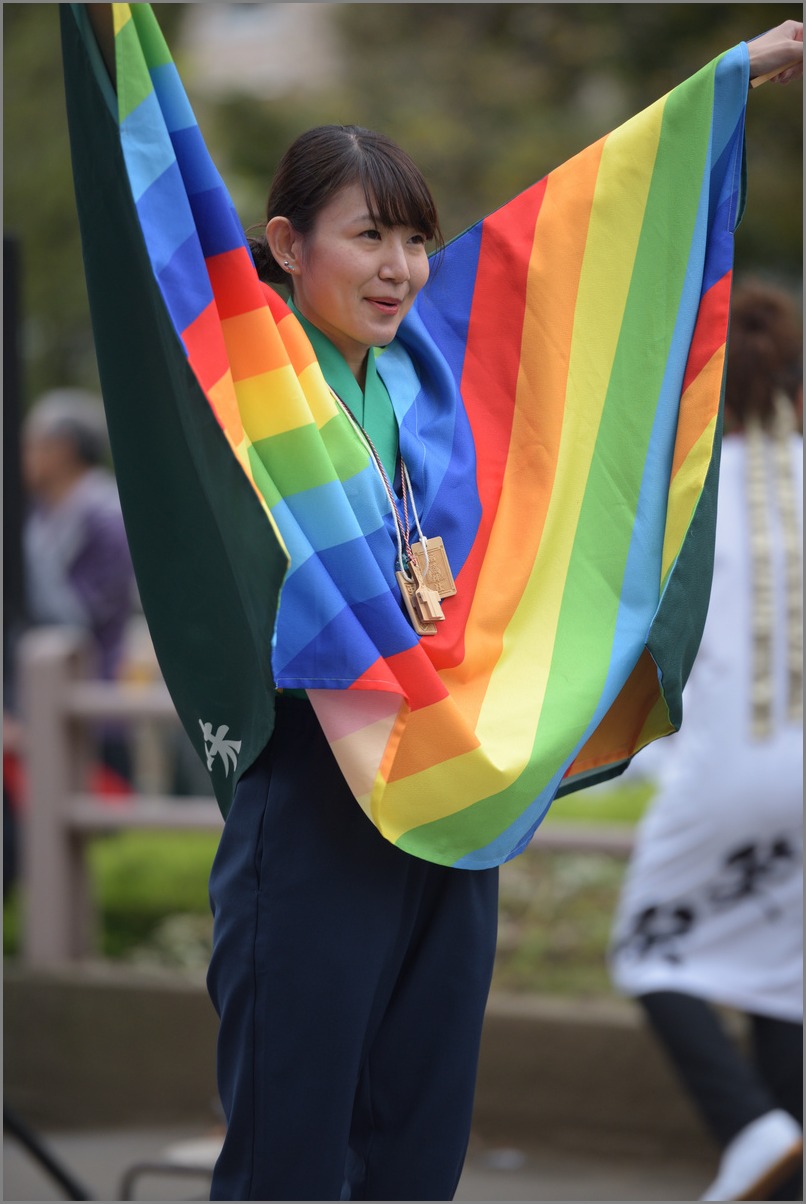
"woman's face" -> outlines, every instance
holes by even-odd
[[[300,312],[332,341],[360,381],[369,347],[389,344],[429,274],[425,235],[419,230],[403,226],[385,227],[372,222],[361,185],[355,184],[342,188],[320,212],[312,231],[304,236],[293,233],[294,301]]]

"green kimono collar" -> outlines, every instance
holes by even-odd
[[[389,392],[377,371],[375,348],[370,348],[367,360],[365,386],[363,392],[345,359],[332,342],[297,309],[292,300],[288,300],[289,307],[302,326],[310,341],[326,381],[348,407],[369,437],[376,449],[390,480],[394,480],[398,451],[398,427]]]

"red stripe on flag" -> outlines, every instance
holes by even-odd
[[[451,620],[429,645],[429,658],[437,669],[452,667],[464,660],[464,630],[499,502],[508,455],[507,440],[501,436],[512,424],[521,359],[520,342],[511,332],[523,328],[528,274],[536,224],[548,182],[543,179],[484,220],[468,333],[462,380],[462,393],[473,432],[477,458],[477,481],[483,516],[473,546],[457,579],[458,593],[450,602]]]
[[[289,315],[291,311],[285,302],[273,288],[260,280],[259,284],[262,296],[267,303],[273,316],[278,323],[285,317]]]
[[[228,357],[216,304],[213,300],[181,334],[187,351],[189,363],[203,391],[207,392],[228,370]]]
[[[682,390],[684,392],[698,375],[725,341],[730,305],[731,281],[732,275],[729,271],[705,293],[701,300],[697,324],[690,348]]]
[[[262,284],[257,275],[251,255],[245,247],[238,248],[207,258],[206,265],[221,320],[261,308],[265,302]]]
[[[448,696],[448,692],[440,680],[433,672],[420,646],[415,646],[374,663],[348,688],[370,690],[387,689],[403,695],[413,711],[433,704]]]

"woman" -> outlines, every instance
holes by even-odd
[[[802,410],[801,319],[787,293],[755,281],[736,289],[733,300],[713,589],[702,644],[685,694],[686,722],[680,734],[658,746],[659,790],[642,824],[619,904],[611,956],[614,981],[625,993],[636,997],[722,1152],[719,1172],[704,1199],[801,1199],[796,1178],[784,1186],[797,1167],[802,1152],[802,530],[802,446],[797,409]],[[742,1012],[751,1031],[752,1057],[747,1059],[719,1020],[718,1004]]]
[[[487,284],[463,324],[450,297],[464,297],[468,241],[438,257],[429,287],[425,244],[439,232],[426,182],[408,158],[385,139],[349,128],[313,131],[289,148],[271,191],[261,271],[291,284],[292,310],[258,285],[223,206],[212,223],[216,186],[205,160],[187,160],[190,223],[164,249],[173,206],[151,202],[196,135],[181,109],[161,48],[149,63],[150,27],[142,56],[150,68],[120,100],[119,119],[133,195],[174,331],[143,342],[143,355],[159,356],[176,331],[242,468],[270,511],[290,560],[270,638],[274,681],[282,690],[269,716],[251,666],[208,673],[217,690],[249,693],[242,726],[188,708],[187,729],[201,728],[209,766],[229,816],[211,880],[216,930],[209,988],[221,1016],[219,1074],[228,1127],[212,1195],[224,1199],[451,1198],[458,1182],[468,1136],[482,1015],[489,986],[495,940],[497,865],[526,843],[566,775],[591,773],[632,753],[597,749],[581,766],[577,754],[599,727],[644,646],[649,598],[642,601],[642,632],[612,680],[600,713],[593,703],[572,739],[557,734],[551,705],[545,759],[532,763],[536,723],[526,692],[504,722],[484,705],[488,647],[508,648],[500,622],[516,580],[518,603],[528,600],[533,581],[516,554],[534,538],[517,499],[547,439],[527,413],[496,410],[496,379],[507,376],[516,395],[519,373],[502,341],[515,321],[512,285],[534,239],[507,235],[513,208],[485,229],[479,256]],[[167,681],[178,648],[186,662],[206,592],[236,574],[228,606],[256,628],[266,608],[237,567],[238,524],[230,523],[218,578],[198,559],[195,617],[159,644]],[[130,497],[130,528],[138,523],[137,474],[124,480],[128,445],[140,439],[152,473],[160,471],[143,396],[136,424],[119,420],[121,494]],[[147,140],[126,141],[152,100],[151,87],[170,91],[162,107],[173,144],[163,175]],[[755,42],[748,70],[781,72],[801,51],[802,27],[792,24]],[[736,165],[748,57],[739,49],[728,64],[731,122],[720,127],[728,164]],[[102,269],[104,230],[92,220],[99,154],[75,173],[93,178],[80,199],[92,280]],[[171,560],[161,559],[151,581],[145,552],[138,571],[145,611],[172,590]],[[145,5],[120,18],[110,70],[128,68]],[[103,375],[117,371],[107,309],[127,299],[110,296],[93,308]],[[195,254],[194,225],[204,249],[198,306],[186,313],[191,288],[174,286],[182,263]],[[495,690],[510,704],[529,658],[515,647]],[[77,91],[71,125],[79,158],[91,112]],[[174,460],[195,423],[195,401],[174,428]],[[515,729],[521,743],[502,774],[496,759]],[[720,229],[736,219],[736,195],[729,180]],[[196,484],[189,468],[171,499],[174,511]],[[539,188],[516,210],[550,214]],[[222,373],[211,342],[221,332],[231,374]],[[502,525],[510,531],[506,574],[496,554]],[[211,628],[196,663],[218,663]],[[147,304],[125,311],[134,326],[150,320]],[[142,530],[152,550],[170,521]],[[500,473],[510,442],[516,455],[513,473]],[[122,379],[104,393],[123,398],[132,382]],[[700,179],[686,195],[699,211]],[[542,323],[528,305],[517,321]],[[193,525],[183,526],[183,554],[193,539]],[[222,444],[212,439],[204,454],[215,459]],[[479,728],[456,721],[472,710]],[[543,628],[538,606],[526,626]],[[621,159],[608,160],[616,187]],[[617,407],[612,434],[624,441]],[[694,88],[714,94],[710,75]]]
[[[218,1198],[236,1198],[254,1142],[269,1178],[251,1183],[249,1191],[278,1193],[272,1197],[336,1198],[344,1183],[352,1198],[452,1198],[460,1175],[469,1131],[480,1031],[494,958],[497,922],[497,869],[463,871],[411,857],[384,840],[357,808],[304,691],[283,691],[277,701],[275,735],[239,785],[210,881],[216,928],[209,984],[220,1017],[219,1076],[230,1126],[213,1187]],[[277,170],[268,204],[266,239],[252,246],[263,279],[291,285],[292,311],[300,320],[329,383],[378,451],[378,471],[394,482],[398,457],[398,423],[375,361],[375,347],[389,345],[430,271],[425,244],[438,236],[436,208],[421,174],[406,155],[381,135],[349,127],[326,127],[305,133],[290,149]],[[260,946],[256,1012],[268,1035],[267,1060],[259,1072],[243,1058],[243,1004],[251,988],[251,943]],[[295,983],[272,981],[270,967],[287,967],[292,950]],[[277,857],[278,833],[294,855]]]

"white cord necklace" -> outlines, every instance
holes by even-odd
[[[333,396],[363,442],[384,486],[393,514],[398,553],[396,575],[406,609],[418,634],[425,635],[437,634],[436,623],[445,619],[440,602],[446,597],[453,596],[457,591],[444,548],[443,541],[438,537],[426,538],[423,533],[407,466],[401,454],[401,497],[403,514],[401,518],[395,493],[380,457],[371,439],[350,409],[330,385]],[[419,542],[411,545],[410,503]]]

